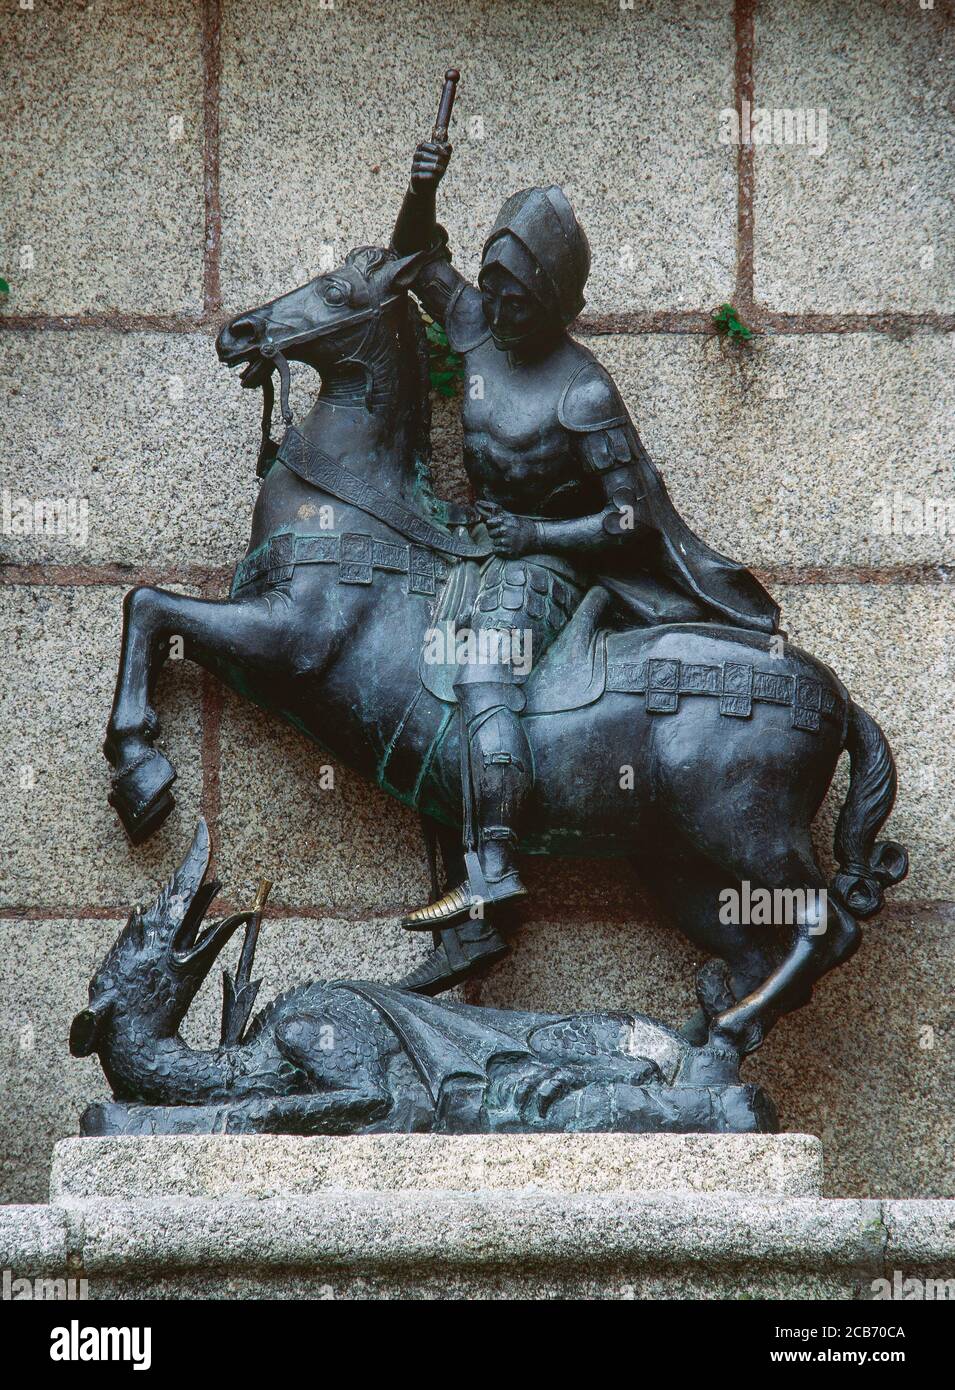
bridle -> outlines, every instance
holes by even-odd
[[[269,367],[268,374],[261,383],[262,398],[261,436],[256,472],[258,477],[263,477],[270,467],[281,445],[272,439],[271,430],[275,399],[273,372],[278,370],[280,381],[280,410],[283,423],[288,430],[295,422],[290,407],[290,369],[285,353],[289,348],[306,345],[326,335],[367,322],[367,328],[354,352],[344,360],[363,365],[362,355],[370,336],[386,312],[401,301],[403,293],[387,296],[375,304],[326,325],[299,332],[293,332],[283,340],[281,349],[276,345],[272,336],[273,329],[280,330],[287,325],[277,324],[271,325],[268,334],[258,348],[259,355]]]
[[[407,300],[404,291],[387,293],[370,305],[329,323],[299,332],[290,325],[270,324],[258,351],[270,370],[261,383],[263,394],[262,436],[257,473],[262,477],[275,459],[310,485],[375,518],[410,541],[409,574],[413,555],[428,551],[458,559],[484,560],[492,553],[489,542],[473,542],[468,535],[443,533],[421,513],[398,499],[381,492],[369,479],[359,477],[295,427],[289,403],[290,373],[286,353],[289,348],[303,346],[330,333],[365,325],[358,344],[342,362],[354,362],[366,371],[366,407],[371,410],[372,374],[366,359],[369,339],[386,313]],[[281,410],[286,432],[280,444],[271,439],[271,422],[274,404],[273,371],[280,374]],[[289,331],[280,348],[273,335],[285,328]],[[272,568],[287,568],[289,560]],[[364,577],[353,582],[372,582]],[[363,572],[370,572],[363,561]]]

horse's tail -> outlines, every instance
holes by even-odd
[[[867,918],[878,912],[883,905],[885,887],[899,883],[908,873],[909,859],[905,846],[891,840],[876,842],[875,837],[893,807],[897,786],[896,768],[890,747],[878,723],[859,706],[850,700],[848,708],[848,726],[845,746],[850,756],[850,783],[847,797],[838,817],[835,833],[835,853],[839,868],[828,890],[856,917]]]

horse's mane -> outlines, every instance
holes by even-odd
[[[408,294],[406,301],[406,311],[399,326],[399,337],[403,351],[414,365],[413,378],[416,386],[412,443],[417,468],[422,479],[430,488],[432,451],[431,444],[432,414],[430,388],[430,357],[425,325],[415,300]]]
[[[423,505],[437,517],[441,517],[443,506],[434,493],[432,471],[431,427],[432,421],[429,347],[424,320],[415,301],[410,294],[406,296],[405,311],[398,318],[398,336],[402,371],[407,370],[412,400],[412,416],[410,440],[416,477],[417,491]],[[355,265],[367,279],[386,261],[397,257],[391,248],[373,247],[360,247],[351,251],[346,258],[346,263]]]

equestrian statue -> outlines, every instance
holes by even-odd
[[[896,771],[885,735],[829,668],[786,640],[774,601],[745,567],[713,551],[681,520],[608,372],[569,332],[583,305],[591,251],[568,197],[556,186],[529,188],[507,199],[485,242],[477,286],[461,278],[436,215],[436,193],[451,154],[447,130],[458,73],[449,71],[431,139],[418,146],[389,246],[358,247],[336,268],[226,324],[216,342],[219,359],[264,395],[259,489],[249,543],[226,598],[212,600],[140,585],[127,596],[118,679],[104,749],[113,770],[110,799],[134,843],[149,837],[170,811],[175,770],[155,744],[159,723],[149,695],[173,638],[190,658],[422,814],[429,841],[440,846],[446,878],[403,919],[405,928],[432,932],[433,950],[391,990],[432,997],[501,959],[515,930],[523,854],[617,857],[629,861],[666,913],[708,958],[697,983],[700,1009],[681,1034],[691,1046],[738,1058],[757,1046],[778,1017],[806,1003],[817,980],[857,949],[861,920],[879,911],[885,889],[907,873],[905,848],[876,838],[895,801]],[[473,510],[439,500],[431,484],[429,358],[423,317],[413,295],[463,360],[462,431]],[[851,759],[851,781],[834,836],[838,872],[827,882],[809,833],[843,749]],[[754,886],[797,904],[788,919],[758,925],[720,910],[726,892]],[[321,387],[307,416],[294,422],[289,407],[290,362],[317,371]],[[280,444],[270,438],[276,372],[285,431]]]

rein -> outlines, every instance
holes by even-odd
[[[262,403],[261,440],[257,458],[256,477],[264,477],[278,453],[279,445],[270,437],[275,395],[271,371],[262,384]],[[286,358],[279,350],[263,351],[264,356],[274,364],[280,374],[280,405],[283,422],[288,429],[293,422],[289,401],[290,385],[290,372]]]
[[[261,438],[256,471],[258,477],[263,477],[277,455],[279,446],[271,437],[271,424],[274,407],[274,386],[271,373],[273,367],[278,370],[280,378],[280,406],[283,422],[288,430],[294,423],[290,405],[290,371],[286,357],[269,337],[259,347],[259,355],[273,366],[262,384],[263,400],[262,407]],[[384,311],[400,301],[400,296],[394,295],[373,306],[355,313],[344,320],[338,320],[324,328],[311,329],[286,337],[283,342],[285,347],[308,343],[326,334],[356,324],[367,323],[368,327],[358,351],[363,347],[376,321],[380,319]]]
[[[276,447],[276,459],[300,478],[345,503],[371,516],[418,545],[461,559],[487,559],[492,552],[490,543],[477,544],[464,536],[443,533],[420,514],[391,498],[308,441],[294,426],[289,426],[281,445]]]
[[[271,367],[262,384],[263,400],[260,444],[256,474],[262,478],[276,459],[305,481],[343,502],[368,514],[417,545],[459,559],[484,560],[493,553],[489,543],[477,544],[465,535],[455,535],[442,532],[419,513],[385,494],[313,444],[295,427],[289,402],[290,372],[287,360],[282,351],[268,340],[259,347],[260,354]],[[278,369],[280,380],[280,408],[286,432],[280,445],[271,438],[271,427],[275,396],[272,369]],[[369,330],[385,309],[398,301],[396,296],[370,309],[354,315],[347,322],[369,321]],[[299,334],[293,341],[300,342],[320,335],[317,331],[307,335]]]

